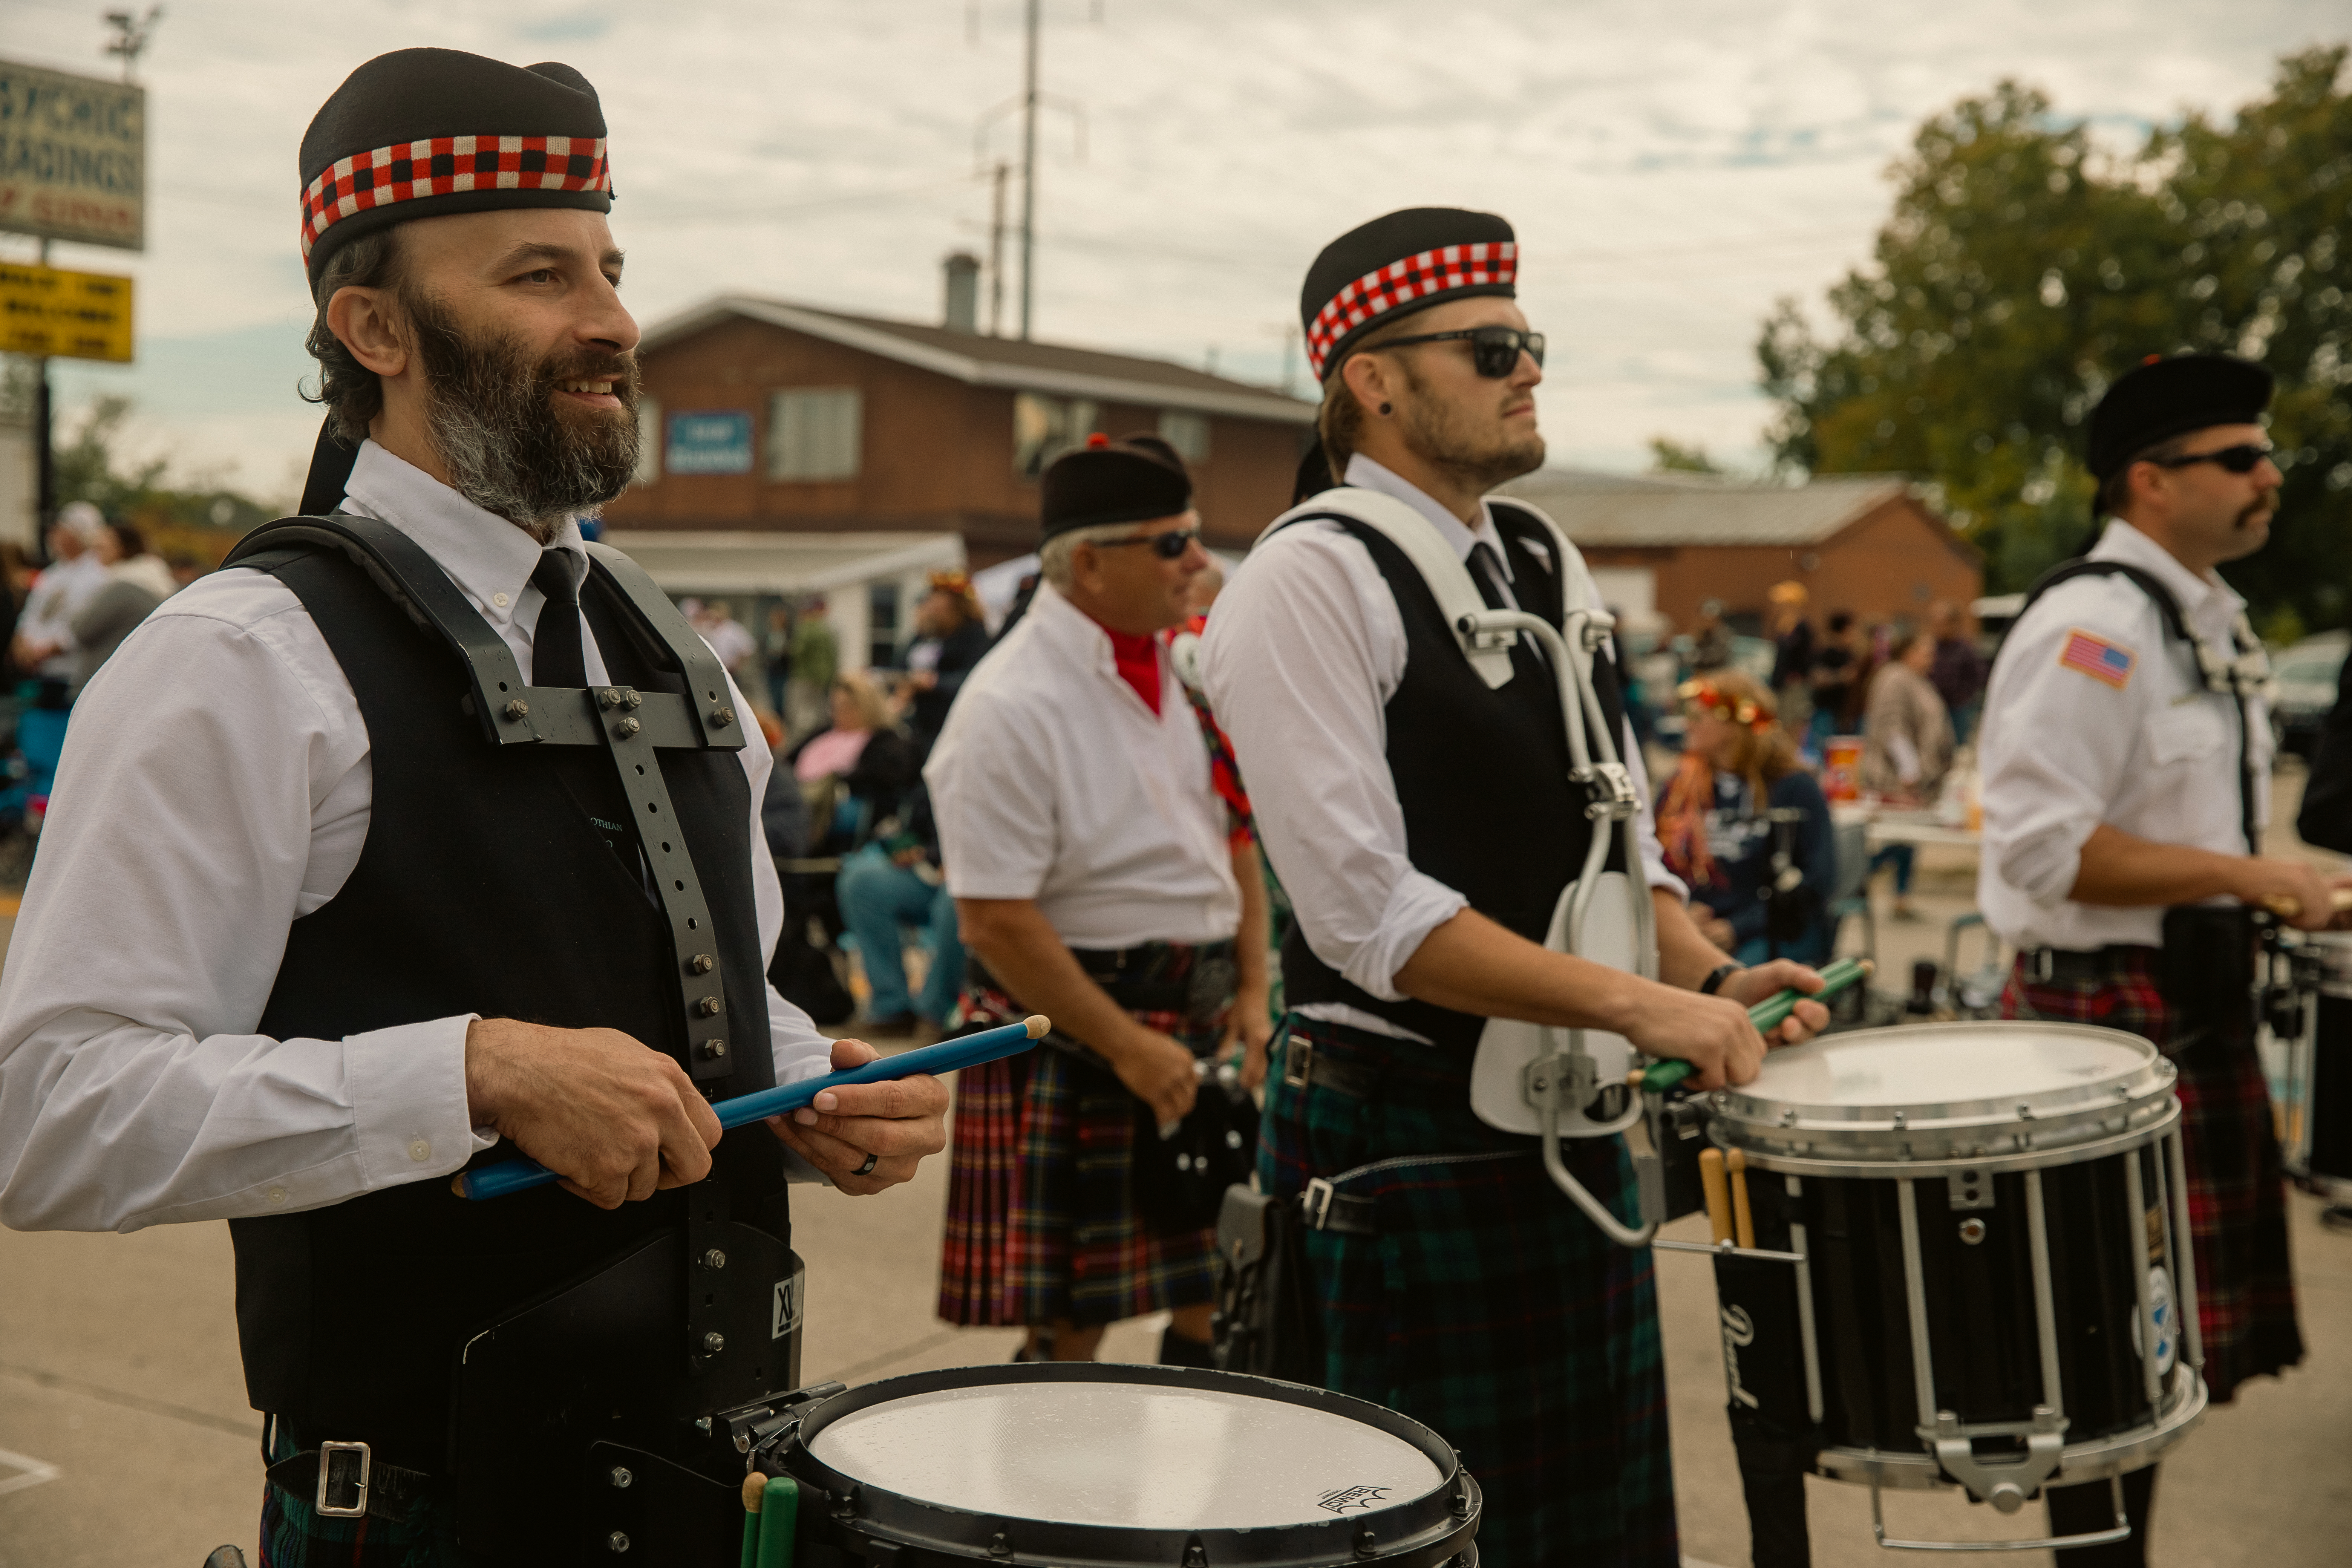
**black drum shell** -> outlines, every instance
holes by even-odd
[[[2313,1050],[2309,1058],[2307,1101],[2304,1110],[2309,1140],[2308,1169],[2298,1173],[2352,1183],[2352,995],[2336,994],[2333,986],[2317,996]]]
[[[1428,1428],[1391,1410],[1328,1391],[1245,1374],[1164,1366],[1052,1363],[961,1368],[909,1374],[866,1384],[813,1404],[794,1427],[754,1461],[764,1473],[791,1475],[801,1488],[795,1559],[802,1568],[860,1568],[883,1560],[908,1568],[965,1568],[977,1559],[1051,1563],[1058,1568],[1126,1568],[1200,1561],[1222,1568],[1340,1568],[1367,1563],[1402,1568],[1477,1568],[1475,1542],[1482,1505],[1479,1489],[1452,1448]],[[1212,1389],[1307,1405],[1379,1427],[1420,1447],[1440,1468],[1442,1483],[1427,1494],[1371,1513],[1352,1513],[1324,1522],[1249,1529],[1142,1529],[986,1515],[904,1496],[841,1473],[813,1456],[807,1446],[832,1420],[890,1400],[932,1392],[1015,1382],[1104,1382]]]
[[[1759,1247],[1791,1249],[1791,1218],[1805,1226],[1823,1409],[1818,1437],[1823,1447],[1916,1456],[1921,1446],[1896,1181],[1885,1177],[1801,1177],[1800,1196],[1790,1198],[1782,1174],[1752,1169],[1747,1173]],[[2179,1269],[2164,1253],[2158,1172],[2161,1143],[2099,1159],[2041,1169],[2059,1364],[2069,1445],[2137,1430],[2155,1421],[2131,1328],[2137,1313],[2135,1271],[2159,1263],[2177,1282]],[[1914,1181],[1936,1408],[1954,1412],[1964,1425],[2027,1424],[2044,1399],[2032,1261],[2026,1173],[2014,1171],[1979,1179],[1991,1205],[1956,1210],[1947,1177]],[[1717,1281],[1734,1398],[1771,1428],[1793,1435],[1811,1426],[1793,1268],[1738,1259],[1718,1263]],[[2126,1159],[2140,1160],[2145,1212],[2137,1237],[2128,1216]],[[1972,1219],[1984,1226],[1978,1243],[1962,1240],[1962,1226]],[[1988,1458],[2000,1449],[1998,1439],[1979,1440]]]

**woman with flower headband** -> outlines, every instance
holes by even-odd
[[[1748,965],[1779,956],[1817,965],[1829,958],[1835,930],[1825,910],[1835,874],[1832,828],[1826,799],[1814,777],[1802,767],[1793,740],[1780,727],[1774,700],[1748,675],[1727,668],[1693,679],[1678,689],[1689,729],[1683,765],[1666,793],[1658,825],[1668,867],[1691,885],[1691,915],[1707,938]]]

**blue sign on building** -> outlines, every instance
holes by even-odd
[[[750,473],[752,466],[752,421],[749,411],[726,410],[719,411],[675,413],[669,416],[665,469],[671,474],[729,475]]]

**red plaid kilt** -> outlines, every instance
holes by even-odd
[[[2284,1180],[2267,1086],[2254,1048],[2254,1008],[2201,1029],[2188,1027],[2158,989],[2157,948],[2110,949],[2115,966],[2103,984],[2027,981],[2021,958],[2002,993],[2003,1017],[2045,1019],[2117,1028],[2148,1038],[2177,1067],[2204,1361],[2203,1375],[2212,1401],[2227,1402],[2242,1382],[2298,1363],[2303,1356],[2290,1258]]]
[[[950,1187],[938,1310],[943,1321],[964,1326],[1098,1325],[1213,1300],[1213,1229],[1166,1232],[1153,1228],[1134,1211],[1129,1180],[1136,1099],[1107,1067],[1051,1037],[1034,1051],[960,1072],[950,1136]],[[1205,1024],[1180,1013],[1136,1010],[1129,1015],[1206,1056],[1222,1037],[1223,1013]],[[971,984],[961,999],[965,1019],[975,1028],[1018,1021],[1029,1012],[992,985]]]

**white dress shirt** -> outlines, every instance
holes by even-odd
[[[357,865],[371,819],[370,741],[349,681],[301,602],[274,576],[236,568],[202,579],[162,605],[105,663],[75,708],[41,844],[0,979],[0,1222],[17,1228],[118,1229],[318,1208],[394,1184],[448,1176],[496,1137],[471,1125],[463,1073],[470,1016],[421,1020],[336,1039],[272,1039],[257,1033],[293,921],[331,900]],[[371,442],[359,451],[343,509],[387,521],[428,552],[530,671],[532,636],[544,598],[530,583],[541,546]],[[756,743],[740,753],[750,787],[753,884],[761,953],[770,952],[782,924],[782,897],[758,819],[772,755]],[[830,1042],[770,987],[772,1047],[780,1081],[825,1071]],[[607,679],[593,634],[583,638],[588,681]],[[556,545],[581,552],[579,531],[567,521]]]
[[[968,675],[925,768],[949,889],[957,899],[1033,900],[1066,945],[1085,949],[1117,949],[1153,941],[1196,943],[1232,940],[1239,927],[1240,894],[1233,869],[1224,805],[1213,790],[1207,742],[1163,648],[1159,662],[1160,701],[1157,715],[1118,673],[1108,634],[1051,585],[1041,583],[1025,618]]]
[[[78,646],[70,623],[110,581],[110,574],[93,551],[87,548],[71,561],[57,563],[42,571],[29,593],[17,630],[32,642],[58,642],[61,650],[44,659],[38,668],[41,675],[65,679],[72,678],[75,664],[73,651]]]
[[[1412,867],[1402,806],[1386,757],[1385,706],[1403,679],[1410,647],[1394,595],[1365,545],[1338,523],[1290,525],[1254,548],[1210,614],[1201,658],[1210,701],[1234,745],[1263,842],[1313,952],[1351,984],[1381,1001],[1402,1000],[1393,977],[1433,931],[1467,906],[1465,896]],[[1511,570],[1486,504],[1474,529],[1394,473],[1359,453],[1349,464],[1346,483],[1403,500],[1431,521],[1463,560],[1482,542]],[[1640,795],[1639,838],[1647,883],[1685,898],[1688,890],[1666,868],[1655,835],[1649,781],[1629,726],[1617,742]],[[1298,1008],[1300,1014],[1406,1039],[1422,1037],[1360,1008],[1332,1002]],[[1603,607],[1580,560],[1570,560],[1566,604]]]
[[[2160,944],[2162,910],[2092,906],[2066,898],[2079,873],[2081,847],[2101,823],[2151,841],[2242,856],[2238,721],[2232,698],[2205,689],[2193,652],[2170,637],[2152,599],[2130,579],[2111,575],[2072,579],[2052,589],[2011,627],[1994,664],[1983,710],[1980,743],[1983,836],[1978,901],[1990,929],[2018,948],[2090,950],[2111,944]],[[2216,575],[2198,576],[2139,530],[2116,520],[2090,555],[2142,567],[2170,588],[2193,635],[2225,659],[2235,656],[2230,634],[2244,602]],[[2266,822],[2273,743],[2266,703],[2248,700],[2256,824]]]

